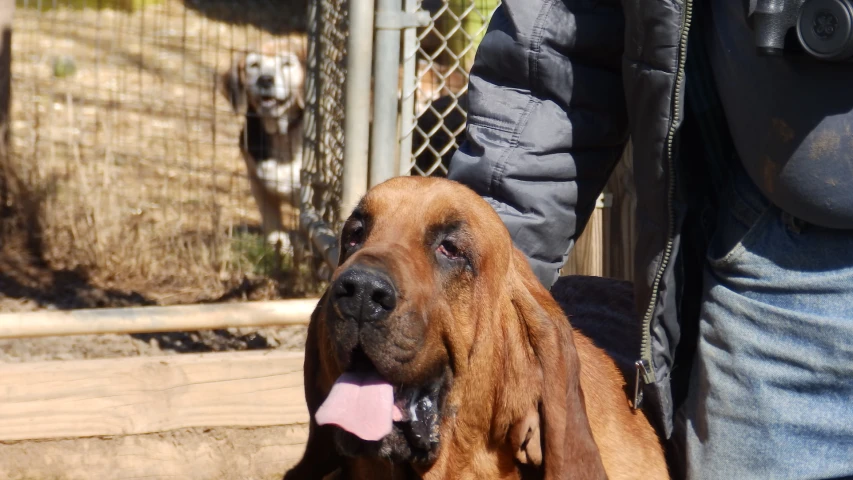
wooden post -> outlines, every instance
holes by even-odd
[[[634,235],[634,213],[636,202],[633,179],[632,147],[630,141],[610,178],[586,226],[569,255],[567,262],[561,270],[561,275],[581,275],[602,276],[624,280],[633,281]]]
[[[634,256],[635,220],[636,195],[634,190],[632,146],[629,142],[607,185],[607,190],[611,193],[612,199],[610,207],[606,209],[603,223],[605,247],[604,276],[630,281],[634,280],[633,264]]]
[[[605,199],[610,196],[601,195],[582,233],[577,240],[570,253],[566,263],[561,270],[561,275],[565,276],[570,275],[605,276],[606,272],[604,268],[607,245],[604,239],[604,211],[608,208]]]
[[[0,203],[0,208],[7,205],[8,187],[7,173],[10,159],[10,118],[11,90],[11,52],[12,24],[15,7],[15,0],[0,0]]]

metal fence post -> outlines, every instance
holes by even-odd
[[[398,99],[399,83],[398,71],[400,63],[400,26],[397,20],[401,14],[401,0],[377,0],[375,60],[374,65],[374,115],[371,142],[370,187],[374,186],[396,175],[396,152]]]
[[[423,11],[402,12],[402,0],[377,0],[377,8],[375,24],[376,38],[374,61],[374,115],[371,142],[370,185],[371,187],[397,175],[399,169],[397,148],[399,134],[398,129],[400,48],[401,30],[428,24],[430,20],[428,13]]]
[[[401,78],[402,83],[400,87],[401,95],[399,146],[397,158],[397,169],[398,175],[407,175],[411,169],[412,147],[412,135],[408,132],[412,130],[414,122],[414,104],[416,92],[416,87],[418,42],[416,28],[415,26],[409,26],[403,29],[403,61],[402,68],[403,72]],[[415,14],[418,10],[419,0],[404,0],[404,11],[408,14]]]
[[[370,118],[370,96],[365,93],[371,90],[371,72],[373,53],[374,0],[349,0],[349,35],[347,45],[347,77],[346,81],[344,138],[345,138],[340,218],[346,218],[366,191],[368,184],[368,165]]]

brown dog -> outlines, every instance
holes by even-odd
[[[472,191],[452,181],[436,178],[397,177],[371,189],[342,228],[340,264],[310,323],[305,356],[305,392],[311,420],[306,452],[300,463],[285,475],[285,479],[467,479],[668,478],[667,469],[659,439],[642,413],[632,411],[623,390],[625,383],[611,358],[579,332],[574,332],[561,308],[535,278],[524,256],[512,246],[510,235],[492,208]]]

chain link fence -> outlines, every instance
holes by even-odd
[[[344,86],[346,82],[346,44],[349,25],[346,16],[349,5],[348,0],[312,0],[308,7],[308,40],[305,126],[300,221],[302,235],[297,244],[296,255],[313,268],[315,280],[325,280],[330,274],[330,265],[324,259],[325,250],[333,247],[337,230],[340,226],[344,146]]]
[[[347,0],[312,0],[309,5],[309,35],[308,128],[305,139],[306,149],[302,181],[303,185],[301,226],[307,248],[305,258],[312,259],[318,279],[326,279],[335,261],[336,247],[334,238],[346,213],[342,200],[342,184],[345,160],[343,143],[346,117],[355,113],[345,111],[344,87],[347,77],[347,62],[380,62],[392,62],[399,75],[396,143],[399,160],[396,172],[401,175],[445,176],[451,157],[463,139],[467,115],[467,83],[477,46],[498,3],[494,0],[401,0],[402,13],[411,15],[419,11],[427,11],[429,22],[419,27],[402,27],[401,58],[347,58],[346,51],[350,27],[344,14],[349,6]]]
[[[401,128],[401,172],[428,176],[432,175],[445,176],[450,158],[463,139],[467,117],[467,94],[468,74],[472,65],[477,47],[485,32],[492,14],[499,4],[498,0],[423,0],[421,7],[430,13],[431,24],[417,32],[416,41],[404,43],[403,62],[415,61],[417,65],[414,82],[414,88],[403,92],[403,120]],[[414,104],[414,120],[410,122],[405,121],[412,104]]]
[[[13,201],[32,220],[28,233],[43,259],[58,268],[82,268],[107,281],[135,287],[146,283],[174,290],[188,289],[207,290],[194,298],[222,295],[224,283],[275,272],[282,260],[264,245],[258,206],[248,182],[240,140],[249,117],[236,114],[222,92],[222,72],[247,54],[275,40],[307,32],[303,152],[298,199],[292,207],[284,206],[285,228],[298,232],[287,283],[313,289],[328,276],[336,254],[336,235],[348,205],[343,205],[345,165],[345,120],[355,114],[345,110],[349,62],[391,62],[399,72],[396,145],[399,159],[395,173],[445,176],[450,158],[463,138],[466,119],[467,78],[478,45],[497,0],[399,0],[404,12],[428,11],[429,23],[403,27],[400,58],[348,58],[350,0],[17,0],[13,50],[12,160],[7,167],[20,187]],[[368,122],[376,121],[369,106]]]

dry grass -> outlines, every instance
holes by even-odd
[[[243,247],[259,220],[236,143],[242,123],[215,88],[216,73],[228,67],[233,53],[256,45],[305,22],[298,5],[290,14],[288,2],[246,1],[163,0],[135,11],[17,8],[13,38],[12,173],[20,182],[18,195],[11,200],[27,215],[25,226],[37,235],[42,257],[57,269],[85,268],[92,280],[148,291],[197,290],[206,297],[223,293],[224,285],[264,267],[253,263],[258,254]]]

